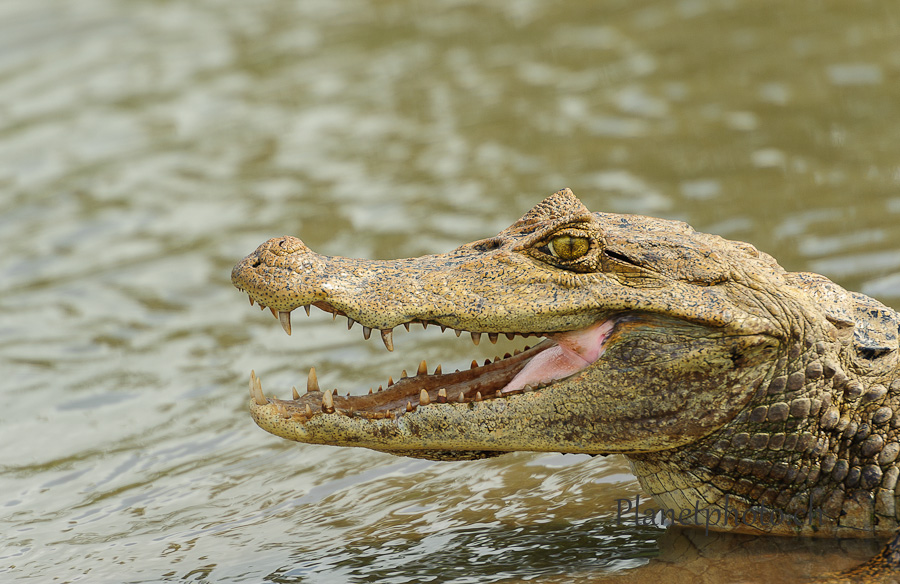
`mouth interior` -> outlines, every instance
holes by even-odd
[[[380,387],[367,395],[339,396],[336,389],[323,391],[319,388],[314,369],[310,371],[306,394],[301,395],[294,389],[293,401],[264,397],[255,377],[251,381],[251,394],[259,407],[274,402],[286,417],[308,418],[317,413],[339,413],[376,419],[397,416],[421,406],[433,403],[464,403],[503,398],[539,389],[574,374],[595,362],[603,355],[606,341],[615,327],[615,319],[605,319],[579,330],[556,333],[514,333],[518,335],[547,337],[536,345],[480,364],[473,361],[470,369],[443,374],[439,365],[433,374],[428,374],[426,362],[422,361],[415,375],[410,376],[404,371],[399,381],[388,380],[387,387]],[[314,306],[337,315],[344,315],[341,311],[318,301]],[[482,334],[472,333],[475,344]],[[283,311],[277,315],[284,325]],[[491,340],[496,340],[497,334],[490,334]]]
[[[545,385],[574,374],[595,362],[605,351],[605,342],[614,327],[614,322],[607,320],[595,323],[585,329],[549,335],[556,344],[547,348],[529,360],[525,366],[500,392],[504,394],[509,394],[525,388],[526,386]]]

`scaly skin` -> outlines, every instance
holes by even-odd
[[[637,216],[589,212],[567,188],[552,195],[499,235],[460,247],[451,253],[391,261],[370,261],[316,255],[295,237],[272,238],[233,268],[232,283],[279,316],[290,333],[290,311],[311,304],[362,324],[366,335],[376,328],[392,350],[391,328],[417,322],[472,332],[473,337],[535,333],[548,339],[523,353],[463,372],[428,374],[425,369],[369,396],[343,397],[319,390],[312,373],[307,393],[290,401],[264,397],[257,377],[251,377],[251,415],[261,427],[279,436],[302,442],[363,447],[403,455],[446,460],[477,458],[519,450],[626,455],[639,481],[660,508],[746,511],[757,505],[801,519],[770,525],[741,523],[728,529],[779,534],[842,536],[887,535],[899,528],[895,489],[900,468],[900,370],[897,337],[900,315],[869,297],[846,291],[820,275],[785,272],[773,259],[750,245],[696,232],[684,223]],[[570,331],[599,330],[603,341],[601,355],[587,367],[559,379],[518,387],[506,386],[537,355],[550,355]]]

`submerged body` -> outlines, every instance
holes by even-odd
[[[497,236],[462,246],[449,253],[391,262],[319,256],[293,237],[271,239],[233,268],[232,281],[255,302],[270,308],[290,335],[292,310],[313,305],[361,324],[366,339],[376,330],[391,351],[393,327],[418,323],[469,332],[473,339],[536,335],[544,339],[522,352],[465,371],[429,373],[424,361],[416,374],[368,395],[342,397],[319,389],[312,371],[306,393],[289,400],[266,398],[255,375],[251,379],[251,413],[262,429],[301,442],[365,447],[394,454],[444,460],[472,459],[520,450],[626,455],[643,489],[663,508],[729,512],[739,516],[764,508],[797,520],[772,522],[721,522],[710,527],[790,535],[865,536],[892,534],[900,525],[900,504],[895,495],[900,466],[900,360],[897,341],[900,315],[872,298],[847,291],[817,274],[785,272],[773,259],[750,245],[696,232],[684,223],[637,216],[589,212],[568,189],[555,193]]]

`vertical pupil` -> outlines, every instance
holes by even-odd
[[[589,239],[582,237],[574,237],[567,235],[561,235],[551,240],[547,246],[549,253],[553,256],[566,261],[574,260],[587,254],[590,250],[590,243]]]

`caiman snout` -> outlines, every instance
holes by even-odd
[[[252,301],[258,302],[261,307],[268,307],[273,311],[283,311],[288,313],[297,307],[296,296],[297,284],[309,279],[303,275],[321,275],[321,270],[316,267],[325,259],[311,250],[298,238],[289,235],[270,239],[262,244],[233,268],[231,276],[232,282],[237,288],[247,291]],[[314,300],[303,304],[311,304]]]
[[[274,254],[281,255],[299,253],[312,253],[310,249],[298,238],[293,236],[284,236],[271,239],[263,244],[260,248],[264,248]]]
[[[317,256],[299,238],[292,236],[283,236],[270,239],[262,244],[253,252],[247,256],[234,267],[232,273],[232,281],[236,285],[242,282],[246,284],[251,279],[253,270],[258,269],[262,266],[278,266],[278,258],[291,256],[293,262],[297,262],[299,256],[306,254]]]

